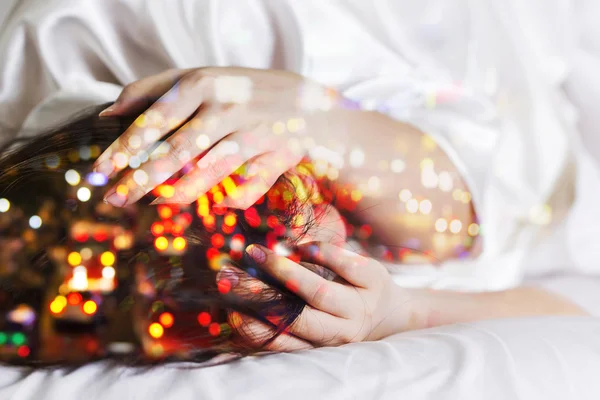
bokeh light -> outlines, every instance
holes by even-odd
[[[82,260],[82,257],[80,253],[76,252],[72,252],[68,255],[67,259],[68,263],[72,266],[76,266],[81,264]]]
[[[97,304],[92,300],[87,300],[83,305],[83,311],[88,315],[93,315],[97,310]]]
[[[163,326],[158,323],[151,323],[148,328],[148,332],[152,338],[157,339],[161,338],[164,334],[164,330]]]
[[[80,174],[76,171],[71,169],[72,170],[68,170],[65,174],[65,179],[68,184],[72,186],[75,186],[79,184],[81,180]]]
[[[178,251],[181,251],[185,249],[187,245],[187,242],[185,238],[181,237],[176,237],[173,241],[173,248]]]
[[[169,328],[173,326],[174,322],[174,318],[172,314],[168,312],[163,312],[159,317],[159,321],[165,328]]]
[[[42,220],[39,216],[35,215],[29,218],[29,226],[33,229],[39,229],[42,225]]]
[[[107,251],[103,253],[102,254],[100,258],[101,264],[104,266],[110,266],[114,265],[115,261],[115,254],[109,251]]]
[[[159,236],[161,237],[156,238],[155,242],[155,246],[157,250],[162,251],[166,250],[168,248],[169,244],[167,238],[163,236]]]
[[[0,201],[0,212],[3,212],[1,213],[7,212],[10,208],[10,203],[7,199],[3,198],[1,198]]]
[[[77,198],[82,202],[86,202],[90,200],[91,196],[91,192],[89,188],[86,187],[82,187],[78,189],[77,194]]]
[[[116,271],[114,267],[110,266],[107,266],[102,269],[102,277],[105,279],[114,279],[116,275]]]

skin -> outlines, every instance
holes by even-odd
[[[400,245],[409,237],[418,241],[420,251],[430,250],[439,261],[454,257],[455,249],[438,249],[431,243],[436,232],[433,222],[421,224],[417,230],[407,217],[407,207],[398,207],[398,193],[408,189],[413,197],[431,201],[430,221],[445,217],[458,220],[465,227],[475,222],[475,215],[470,201],[456,201],[451,192],[425,187],[420,180],[424,161],[453,177],[453,189],[469,193],[456,167],[438,146],[424,146],[426,135],[414,128],[379,113],[349,109],[342,98],[327,88],[291,72],[238,68],[202,68],[190,70],[171,70],[128,85],[114,104],[100,115],[144,114],[96,162],[96,171],[112,176],[124,169],[129,158],[149,149],[156,140],[174,130],[166,152],[153,155],[135,171],[128,169],[118,184],[107,192],[105,199],[117,207],[135,202],[191,160],[195,163],[189,173],[174,186],[174,193],[168,198],[158,198],[155,203],[189,203],[243,165],[252,177],[234,196],[226,198],[224,205],[244,209],[251,205],[272,186],[278,176],[298,163],[311,147],[334,149],[341,143],[348,149],[361,149],[363,161],[359,167],[345,165],[337,171],[337,182],[361,189],[361,222],[369,224],[380,240],[392,248]],[[268,345],[266,350],[285,351],[379,339],[395,333],[453,323],[503,317],[543,315],[581,315],[585,312],[568,301],[545,291],[523,287],[500,292],[471,294],[443,291],[402,289],[394,284],[387,270],[379,261],[341,249],[325,237],[316,235],[316,242],[302,245],[306,258],[337,273],[342,279],[327,281],[302,266],[259,246],[246,249],[264,269],[293,288],[309,305],[291,329]],[[248,339],[274,327],[237,315],[232,324]],[[247,276],[235,279],[234,292],[243,293],[249,286],[262,284]],[[393,160],[401,157],[406,169],[400,174],[382,166],[381,160]],[[216,279],[229,279],[243,272],[224,269]],[[452,237],[459,244],[469,237],[463,228]],[[140,169],[147,178],[142,186],[132,175]],[[308,89],[313,95],[307,103],[302,96]],[[476,245],[469,249],[473,257],[480,251]],[[311,144],[307,146],[290,146],[299,142]],[[374,176],[380,182],[370,185]],[[147,129],[153,129],[148,141]],[[285,121],[295,123],[286,128]],[[155,104],[149,100],[161,97]]]

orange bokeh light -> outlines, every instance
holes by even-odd
[[[159,317],[159,321],[165,328],[169,328],[173,326],[174,322],[174,318],[172,314],[167,312],[163,312]]]
[[[164,232],[164,225],[159,222],[154,222],[151,227],[151,231],[154,236],[159,236],[163,234]]]
[[[67,296],[67,300],[70,305],[77,305],[82,302],[82,298],[81,294],[77,293],[71,293]]]
[[[159,206],[158,209],[159,216],[163,219],[167,219],[172,217],[173,213],[172,209],[168,206]]]

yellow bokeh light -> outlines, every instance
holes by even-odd
[[[57,314],[61,313],[64,309],[66,307],[56,302],[56,300],[50,304],[50,309],[52,313]]]
[[[146,115],[145,114],[141,114],[135,121],[134,124],[139,128],[144,128],[146,127],[148,123],[148,119]]]
[[[77,252],[72,252],[68,255],[67,259],[68,263],[72,266],[77,266],[81,264],[82,260],[82,259],[81,255]]]
[[[171,185],[161,185],[159,189],[159,192],[161,196],[168,199],[173,197],[175,193],[175,188]]]
[[[235,183],[231,177],[226,177],[222,182],[222,184],[225,190],[226,194],[230,195],[235,192],[237,188]]]
[[[232,227],[236,224],[237,220],[237,218],[235,214],[231,213],[232,214],[227,214],[224,219],[225,226],[226,225]]]
[[[57,314],[62,312],[67,305],[67,300],[65,296],[59,295],[51,302],[50,307],[51,312]]]
[[[152,323],[148,328],[148,332],[150,336],[156,339],[157,339],[161,338],[164,334],[164,330],[163,326],[158,323]]]
[[[102,265],[106,266],[110,266],[114,265],[115,261],[115,256],[112,252],[108,251],[103,253],[102,254],[100,260]]]
[[[167,249],[169,244],[167,239],[163,236],[156,238],[155,242],[155,246],[158,250],[163,251]]]
[[[116,190],[116,193],[122,196],[127,196],[128,192],[129,192],[129,188],[125,185],[119,185]]]
[[[218,192],[213,195],[213,201],[217,204],[219,204],[223,202],[224,196],[222,192]]]
[[[65,296],[59,295],[53,301],[61,307],[66,307],[67,303],[67,300]]]
[[[351,195],[351,199],[356,202],[360,201],[362,198],[362,193],[358,190],[352,190]]]
[[[477,236],[479,233],[479,225],[475,223],[473,223],[469,225],[468,230],[468,234],[471,236]]]
[[[186,248],[187,244],[186,239],[182,237],[178,237],[173,240],[173,246],[175,250],[180,251],[184,250]]]
[[[83,310],[86,314],[90,315],[94,314],[97,310],[97,305],[94,301],[90,300],[87,300],[83,305]]]

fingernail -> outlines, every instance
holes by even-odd
[[[216,279],[217,283],[224,279],[227,279],[232,287],[234,287],[238,284],[239,280],[238,274],[232,269],[228,267],[223,267],[218,273],[216,277]]]
[[[107,108],[106,109],[99,113],[99,117],[102,117],[110,115],[113,111],[114,113],[115,107],[113,106],[111,106]]]
[[[246,248],[246,252],[258,263],[260,264],[264,263],[266,259],[266,255],[265,252],[256,245],[251,245]]]
[[[116,207],[122,207],[126,204],[127,200],[127,196],[124,196],[119,194],[115,192],[107,196],[104,200],[104,202],[112,205]]]
[[[112,162],[113,161],[109,159],[101,162],[97,165],[94,168],[94,172],[100,173],[108,177],[112,174],[114,170],[114,166]]]

